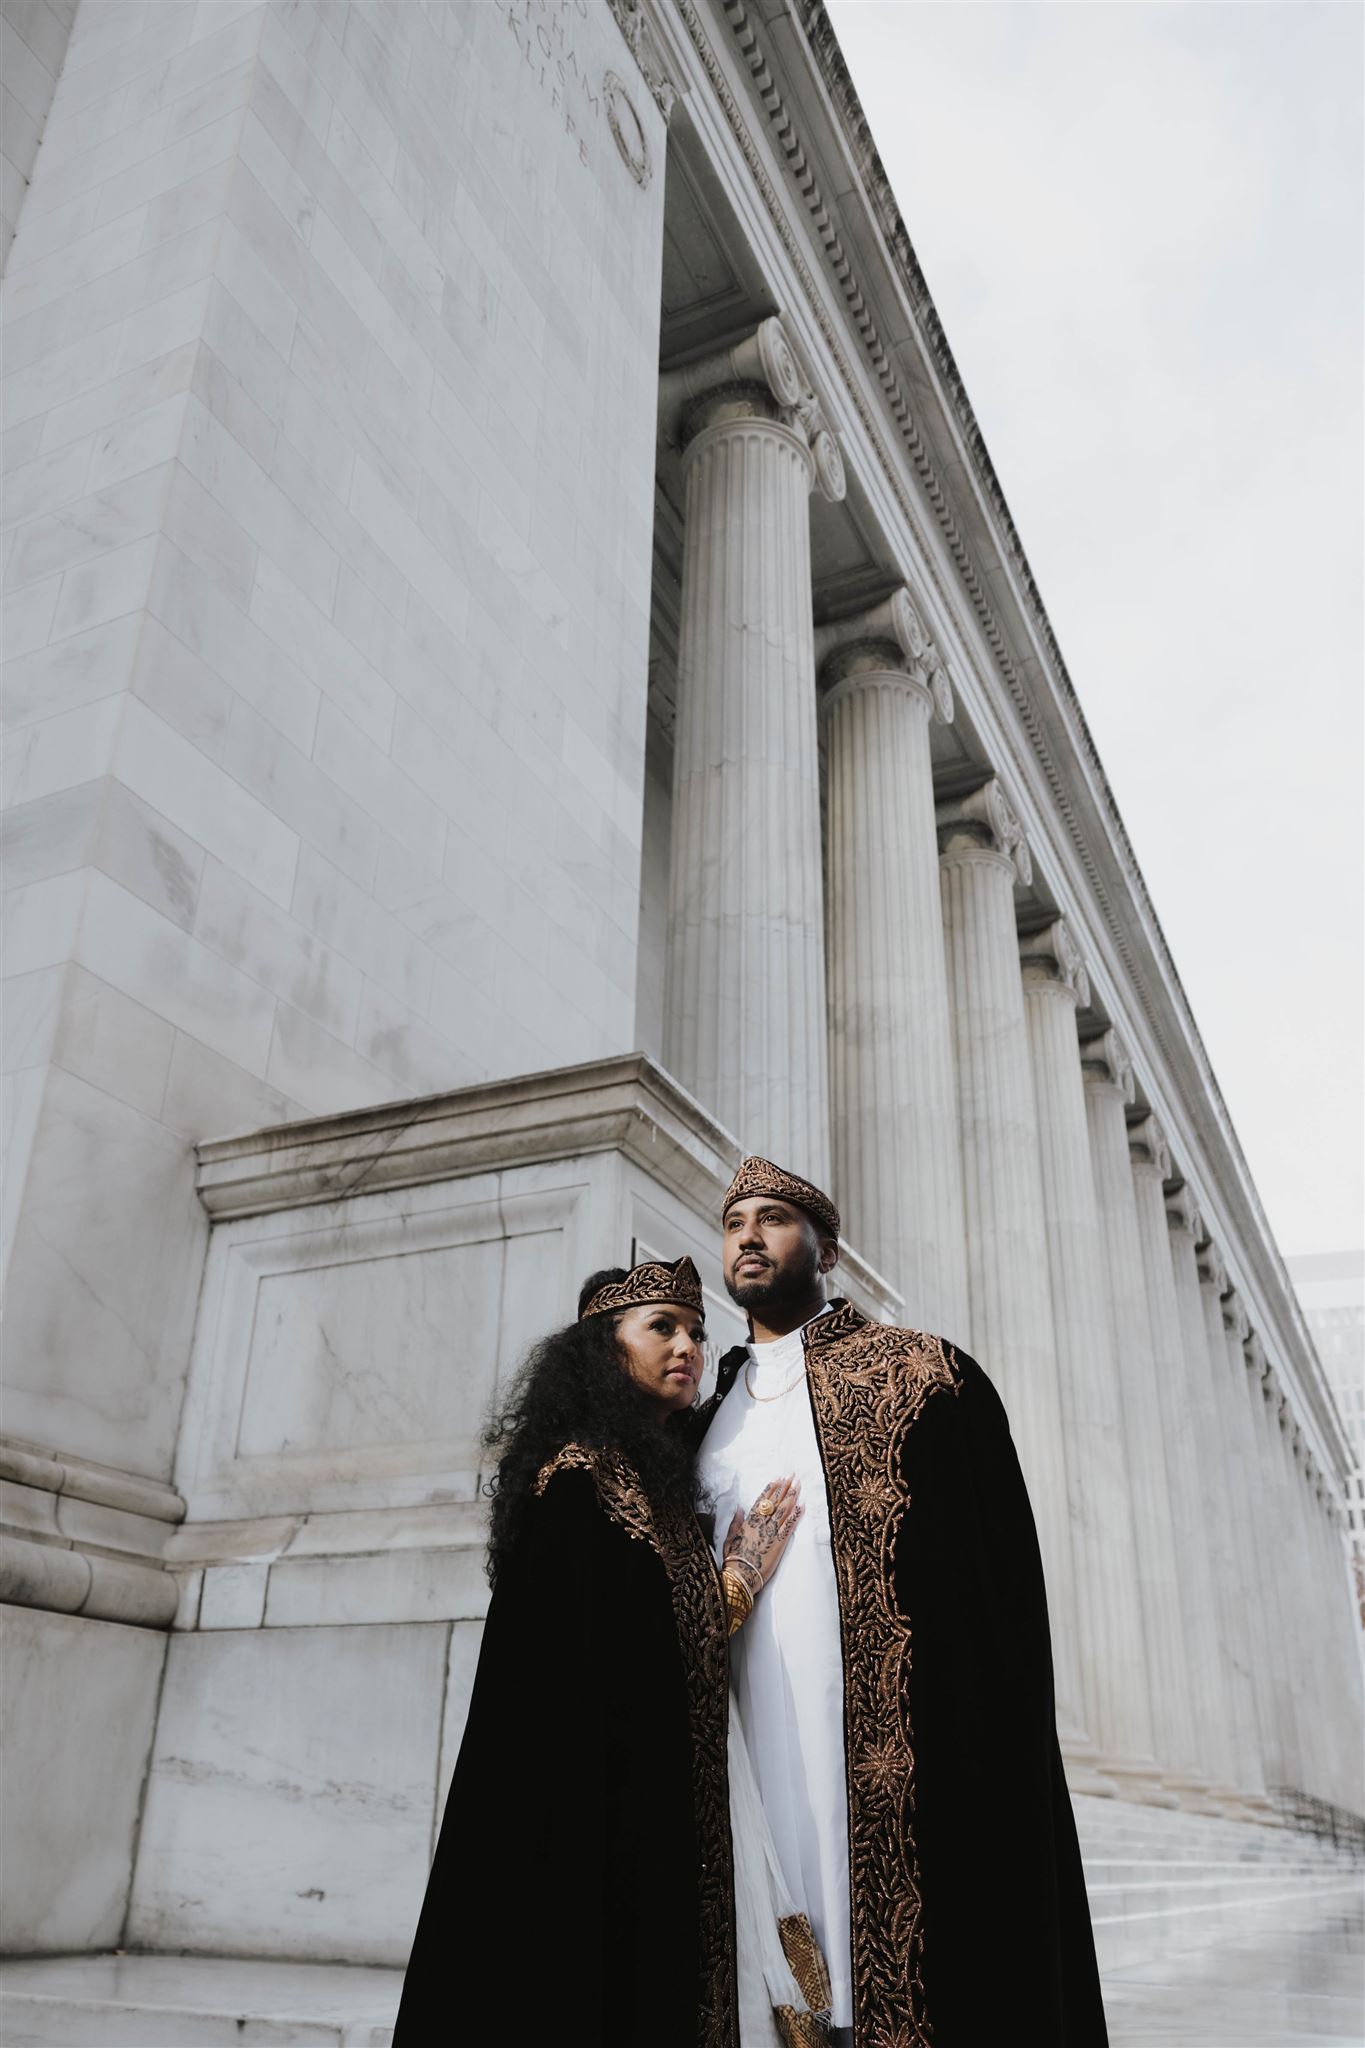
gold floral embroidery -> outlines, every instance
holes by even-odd
[[[646,1542],[660,1557],[668,1577],[685,1674],[692,1741],[694,1806],[700,1869],[700,1964],[698,2048],[738,2048],[736,1944],[728,1779],[729,1676],[726,1608],[720,1578],[703,1530],[691,1510],[656,1514],[633,1467],[619,1454],[570,1443],[542,1468],[532,1489],[539,1497],[557,1471],[579,1469],[590,1472],[603,1510],[631,1539]]]
[[[841,1620],[849,1813],[854,2033],[858,2048],[930,2048],[933,2038],[922,1973],[923,1942],[921,1885],[914,1835],[914,1750],[909,1708],[911,1622],[897,1607],[893,1582],[895,1541],[908,1496],[903,1473],[904,1438],[935,1391],[957,1392],[960,1382],[954,1357],[935,1336],[868,1322],[847,1302],[805,1327],[808,1378],[827,1485]]]

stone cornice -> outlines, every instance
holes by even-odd
[[[719,1232],[722,1198],[743,1156],[738,1142],[672,1076],[641,1052],[274,1127],[197,1146],[199,1198],[216,1224],[270,1212],[339,1202],[368,1194],[560,1160],[594,1152],[618,1151],[679,1196]],[[840,1270],[851,1298],[872,1318],[894,1322],[904,1311],[904,1299],[853,1247],[840,1242]]]
[[[796,234],[694,0],[672,2],[730,128],[917,553],[917,563],[955,627],[984,695],[992,691],[960,626],[962,589],[1011,701],[1012,712],[1067,836],[1067,856],[1082,872],[1125,982],[1182,1108],[1181,1123],[1208,1158],[1204,1208],[1214,1192],[1267,1322],[1293,1363],[1292,1380],[1336,1466],[1345,1471],[1350,1449],[1060,651],[822,0],[763,0],[762,15],[745,0],[711,0],[707,18],[722,12],[773,152],[806,209],[800,236]],[[842,220],[861,202],[874,229],[868,272],[859,276],[812,162],[821,148],[837,163],[835,206]],[[901,443],[894,457],[867,403],[842,341],[851,328]],[[918,508],[902,477],[905,455],[957,573],[958,586],[944,586]],[[818,248],[828,284],[845,308],[845,323],[837,328],[803,251]],[[907,338],[886,341],[877,325],[872,299],[896,306]],[[951,494],[915,411],[933,417],[953,479]],[[917,353],[913,408],[897,373],[892,350]],[[981,568],[962,522],[966,518],[995,564]]]
[[[739,1145],[691,1096],[642,1053],[522,1076],[419,1099],[271,1127],[255,1133],[199,1145],[199,1198],[215,1221],[609,1149],[637,1156],[709,1214],[740,1161]]]
[[[45,1492],[172,1524],[183,1520],[187,1504],[175,1489],[150,1479],[13,1438],[0,1438],[0,1479]]]
[[[662,60],[640,0],[608,0],[609,8],[619,27],[641,75],[665,122],[669,121],[676,99],[675,88],[665,75]]]

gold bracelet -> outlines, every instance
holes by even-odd
[[[755,1598],[762,1591],[766,1582],[761,1568],[748,1559],[735,1552],[726,1561],[725,1570],[736,1569],[753,1574],[753,1582],[751,1590]]]
[[[743,1579],[733,1574],[728,1566],[722,1574],[722,1585],[725,1597],[727,1616],[727,1635],[733,1636],[752,1612],[755,1598]]]

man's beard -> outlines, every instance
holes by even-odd
[[[789,1266],[782,1270],[770,1264],[757,1274],[745,1277],[736,1275],[726,1279],[727,1290],[737,1306],[750,1313],[756,1310],[783,1309],[800,1304],[816,1291],[819,1278],[818,1262],[813,1258],[807,1268],[795,1269]]]

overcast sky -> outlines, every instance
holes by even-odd
[[[831,0],[836,29],[1272,1225],[1286,1255],[1365,1243],[1362,1182],[1362,553],[1363,141],[1360,91],[1365,15],[1352,1],[1036,4],[1036,0]]]

